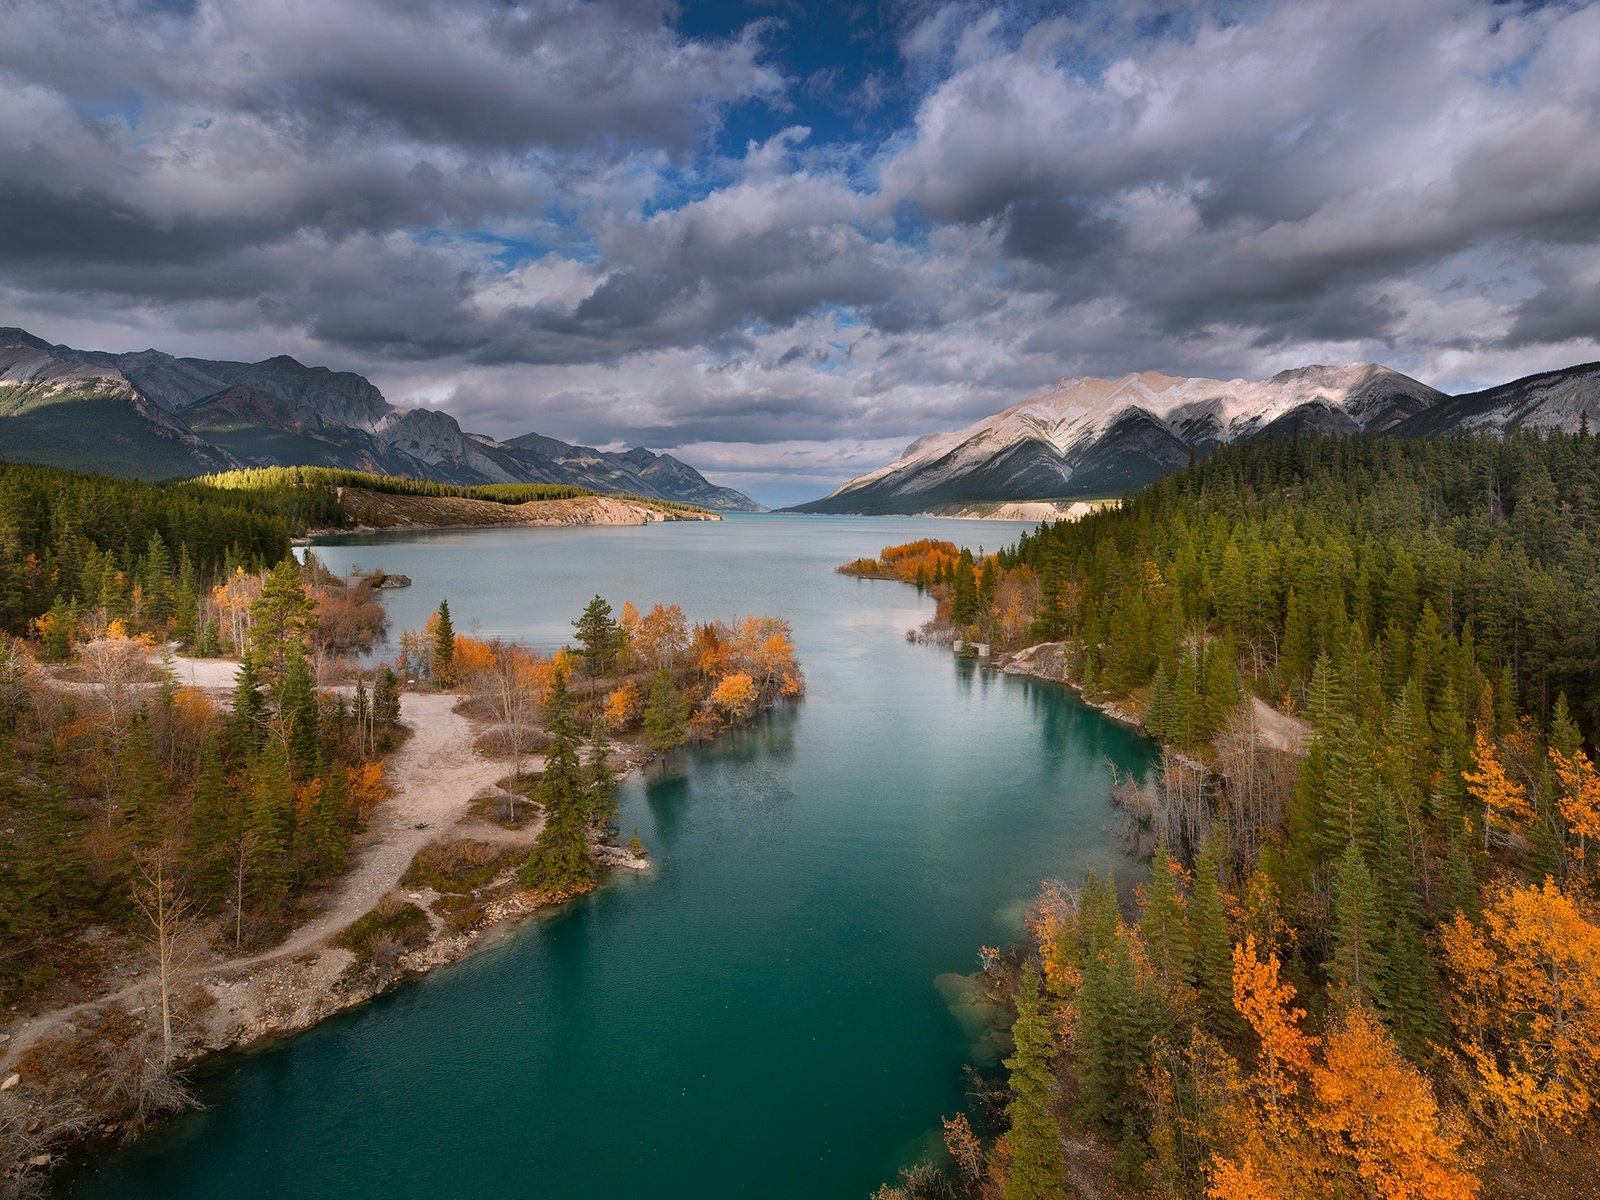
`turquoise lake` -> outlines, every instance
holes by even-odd
[[[647,876],[618,878],[555,915],[525,923],[489,949],[279,1046],[206,1074],[206,1109],[62,1179],[59,1194],[76,1198],[436,1200],[451,1197],[843,1198],[858,1200],[938,1143],[939,1118],[964,1106],[963,1064],[992,1050],[959,998],[980,946],[1012,940],[1042,879],[1132,871],[1111,840],[1110,765],[1142,773],[1153,759],[1151,746],[1054,686],[994,674],[904,638],[933,608],[910,587],[835,575],[837,563],[923,536],[999,548],[1028,526],[936,520],[753,516],[719,522],[616,529],[483,530],[339,540],[316,549],[336,571],[357,565],[410,575],[412,588],[387,594],[397,633],[448,598],[458,629],[558,646],[588,597],[681,604],[692,621],[762,612],[789,618],[809,687],[805,699],[707,747],[681,751],[620,789],[623,833],[637,827],[656,864]]]

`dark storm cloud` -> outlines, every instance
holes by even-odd
[[[687,37],[666,3],[200,0],[186,7],[117,0],[0,1],[0,320],[47,320],[103,344],[265,356],[280,351],[370,372],[398,399],[443,404],[492,433],[543,431],[591,442],[771,446],[775,471],[833,470],[914,435],[980,417],[1062,376],[1144,369],[1257,375],[1315,359],[1381,358],[1443,386],[1484,383],[1600,353],[1600,7],[1508,7],[1471,0],[1358,0],[1204,5],[1105,0],[1057,17],[1036,7],[911,1],[881,9],[877,42],[898,36],[899,57],[847,64],[784,61],[785,14],[759,5],[725,37]],[[836,106],[844,78],[875,81],[857,100],[857,135],[816,144],[805,105]],[[745,147],[718,143],[733,115],[761,129]],[[759,454],[739,450],[728,469],[747,471]]]

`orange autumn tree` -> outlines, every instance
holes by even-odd
[[[1522,1134],[1541,1140],[1546,1129],[1571,1130],[1594,1109],[1600,1079],[1600,928],[1592,913],[1548,877],[1541,886],[1504,883],[1489,889],[1480,926],[1459,913],[1441,935],[1443,962],[1452,979],[1447,1010],[1473,1102],[1480,1116],[1509,1139]]]
[[[608,729],[613,732],[621,732],[634,727],[644,712],[644,695],[637,683],[630,680],[609,693],[604,705],[603,718]]]
[[[1437,1102],[1428,1081],[1405,1059],[1377,1017],[1366,1006],[1351,1005],[1340,1023],[1324,1040],[1323,1063],[1310,1071],[1314,1102],[1307,1120],[1333,1154],[1352,1161],[1369,1194],[1380,1200],[1470,1200],[1478,1194],[1478,1180],[1459,1163],[1459,1141],[1442,1130]]]
[[[1568,851],[1581,871],[1586,871],[1589,842],[1600,839],[1600,775],[1582,748],[1577,750],[1569,757],[1552,747],[1548,752],[1562,787],[1557,804],[1570,838]]]
[[[756,685],[748,674],[740,672],[729,675],[720,680],[710,697],[710,704],[729,721],[745,720],[754,710],[758,697]]]
[[[1480,724],[1477,730],[1473,752],[1473,768],[1462,773],[1470,793],[1484,805],[1484,835],[1486,849],[1489,845],[1491,827],[1498,821],[1509,832],[1520,831],[1532,821],[1534,813],[1524,788],[1508,775],[1493,742]]]
[[[1325,1195],[1325,1157],[1311,1136],[1298,1103],[1311,1070],[1316,1039],[1301,1029],[1306,1012],[1293,1004],[1296,988],[1281,979],[1281,965],[1275,952],[1260,958],[1254,936],[1247,935],[1243,944],[1234,946],[1232,957],[1234,1003],[1258,1040],[1256,1070],[1233,1085],[1219,1122],[1226,1153],[1214,1150],[1207,1195],[1215,1200],[1233,1200],[1237,1197],[1311,1197]]]

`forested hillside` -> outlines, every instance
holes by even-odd
[[[1435,444],[1314,437],[1232,447],[1101,514],[1040,529],[1003,553],[976,560],[937,543],[896,549],[846,570],[930,585],[959,632],[1012,645],[1059,640],[1069,676],[1093,699],[1119,701],[1170,747],[1156,779],[1118,790],[1130,824],[1156,845],[1154,868],[1130,905],[1106,880],[1051,886],[1037,904],[1015,972],[1018,1026],[1004,1109],[990,1112],[996,1142],[979,1144],[961,1116],[951,1134],[965,1195],[1062,1196],[1061,1132],[1106,1146],[1105,1181],[1139,1195],[1250,1197],[1584,1195],[1596,1163],[1595,1079],[1600,1067],[1599,781],[1588,755],[1600,717],[1600,441],[1580,434],[1525,434],[1504,440],[1459,436]],[[1249,691],[1308,721],[1313,738],[1304,759],[1253,739]],[[933,1183],[907,1177],[908,1194],[937,1194]]]

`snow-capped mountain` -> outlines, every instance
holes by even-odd
[[[1265,381],[1180,378],[1149,372],[1114,379],[1076,378],[958,431],[918,438],[892,463],[848,482],[826,498],[800,506],[800,511],[852,513],[908,513],[951,502],[1032,499],[1113,494],[1138,487],[1187,463],[1192,453],[1204,453],[1222,443],[1297,429],[1330,433],[1385,433],[1446,399],[1446,394],[1381,365],[1354,364],[1346,366],[1310,366],[1282,372]]]
[[[310,465],[348,468],[458,483],[550,482],[687,502],[733,511],[759,511],[759,506],[740,493],[714,485],[680,460],[639,448],[618,453],[577,446],[532,434],[505,443],[466,431],[447,412],[393,406],[365,376],[302,364],[287,355],[250,363],[175,357],[154,349],[133,353],[87,351],[52,344],[18,329],[0,328],[0,458],[147,477],[197,474],[242,465]]]

